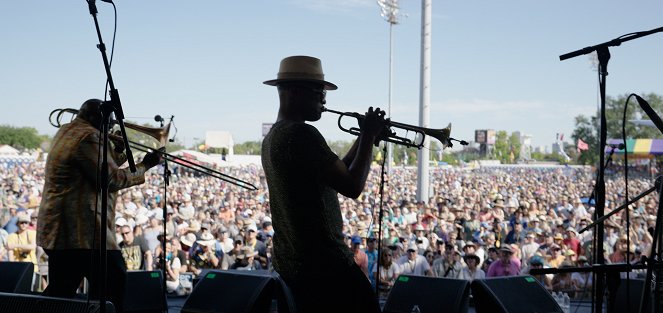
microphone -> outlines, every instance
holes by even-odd
[[[613,149],[623,150],[625,147],[626,146],[622,143],[618,143],[620,144],[609,144],[607,145]]]
[[[634,94],[638,103],[643,110],[645,111],[647,115],[659,130],[662,134],[663,132],[663,122],[661,119],[649,104],[649,103],[639,96]]]
[[[154,118],[155,121],[158,122],[163,122],[164,120],[160,115],[156,115]]]

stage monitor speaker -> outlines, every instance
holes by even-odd
[[[385,304],[383,312],[387,313],[432,312],[468,312],[470,283],[466,280],[452,279],[409,275],[400,275],[391,290]]]
[[[0,293],[0,312],[23,313],[36,313],[40,312],[53,313],[98,313],[100,310],[99,302],[92,300],[69,299],[48,297],[34,295],[18,294]],[[106,313],[114,313],[115,311],[112,303],[107,301],[106,304]]]
[[[187,299],[181,311],[183,313],[242,312],[270,312],[272,302],[276,285],[276,278],[266,271],[240,271],[232,270],[224,271],[214,270],[206,273],[195,286],[192,292]]]
[[[644,286],[644,279],[630,279],[628,286],[629,288],[627,289],[627,280],[622,278],[620,280],[620,284],[617,290],[616,294],[614,307],[615,311],[613,312],[639,312],[643,288]],[[653,292],[648,299],[652,300],[653,296]],[[651,307],[651,300],[648,306]],[[628,296],[627,296],[627,291],[629,289]],[[651,310],[647,310],[647,312],[651,312]]]
[[[476,313],[550,313],[557,312],[562,313],[563,311],[547,290],[532,276],[512,276],[508,277],[491,278],[480,280],[474,280],[471,285],[475,306]]]
[[[13,293],[22,293],[27,294],[31,292],[31,288],[34,270],[34,264],[30,262],[0,262],[0,292]]]
[[[167,307],[166,299],[163,287],[162,271],[127,271],[124,306],[124,311],[134,313],[158,313],[166,311]]]

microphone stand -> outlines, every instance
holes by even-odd
[[[380,269],[382,242],[382,237],[383,233],[382,228],[382,222],[384,209],[383,208],[384,193],[385,177],[385,163],[388,162],[388,143],[385,143],[383,149],[384,153],[383,162],[381,168],[380,179],[380,196],[378,216],[378,225],[377,248],[378,255],[376,259],[376,268],[375,289],[376,297],[379,302],[379,285],[381,280]],[[369,275],[371,275],[372,269],[369,269]]]
[[[96,7],[95,0],[87,0],[89,11],[93,18],[99,42],[97,46],[101,53],[107,77],[107,81],[110,88],[110,101],[104,101],[101,107],[103,122],[102,120],[103,147],[101,169],[101,189],[100,244],[99,248],[100,258],[98,284],[100,309],[100,313],[106,313],[106,308],[107,252],[108,197],[109,193],[108,151],[109,143],[108,132],[111,127],[111,114],[114,112],[122,133],[125,149],[130,169],[132,173],[136,173],[136,168],[130,148],[123,122],[124,116],[118,92],[114,85],[106,52],[105,46],[103,42],[97,17],[98,12]]]
[[[166,284],[167,276],[166,253],[167,219],[167,195],[171,171],[169,170],[167,158],[164,158],[163,164],[164,168],[164,190],[162,210],[163,225],[162,250],[161,260],[163,276],[162,285],[163,290],[165,299],[167,295],[167,288]],[[160,127],[164,127],[164,119],[158,115],[154,118],[160,122]],[[170,120],[172,121],[174,116],[171,116]]]
[[[628,34],[606,42],[571,52],[560,56],[560,61],[586,54],[596,51],[599,59],[599,67],[598,67],[600,91],[600,135],[598,172],[596,186],[596,201],[595,220],[603,217],[605,206],[605,184],[603,164],[605,156],[604,149],[607,139],[607,124],[605,111],[606,101],[606,78],[608,74],[607,68],[610,57],[609,46],[619,46],[623,42],[628,41],[655,33],[663,31],[663,27],[648,31]],[[601,313],[603,305],[603,293],[605,288],[604,273],[599,273],[595,281],[594,290],[594,309],[596,313]],[[597,264],[601,265],[605,263],[603,252],[603,246],[604,228],[603,224],[598,224],[596,233],[594,234],[596,242],[594,253],[594,259]]]

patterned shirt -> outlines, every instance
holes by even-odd
[[[322,136],[315,127],[302,122],[280,121],[273,125],[262,144],[262,162],[270,192],[270,202],[274,228],[274,267],[284,279],[307,278],[301,276],[303,271],[314,271],[320,268],[347,268],[354,263],[353,253],[343,241],[342,226],[342,219],[337,192],[323,181],[321,174],[324,168],[337,161],[339,157],[333,153]],[[315,253],[316,257],[312,257],[311,253]]]
[[[99,135],[100,131],[81,118],[76,118],[70,123],[63,125],[55,135],[46,163],[45,174],[45,181],[38,223],[37,244],[45,249],[91,249],[99,247],[101,216],[101,189],[98,185],[98,170],[101,159],[100,153],[103,142]],[[107,236],[107,248],[111,250],[119,250],[115,234],[115,198],[118,190],[143,183],[146,167],[138,163],[136,173],[131,173],[128,168],[119,169],[117,164],[126,161],[126,155],[118,155],[109,148],[108,166],[109,177],[108,222],[106,226]],[[93,234],[96,228],[97,234]]]

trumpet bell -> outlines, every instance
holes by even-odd
[[[442,143],[442,149],[446,148],[451,145],[449,140],[452,126],[450,122],[449,124],[446,128],[438,129],[425,129],[424,132],[427,135],[437,139],[438,140]]]

